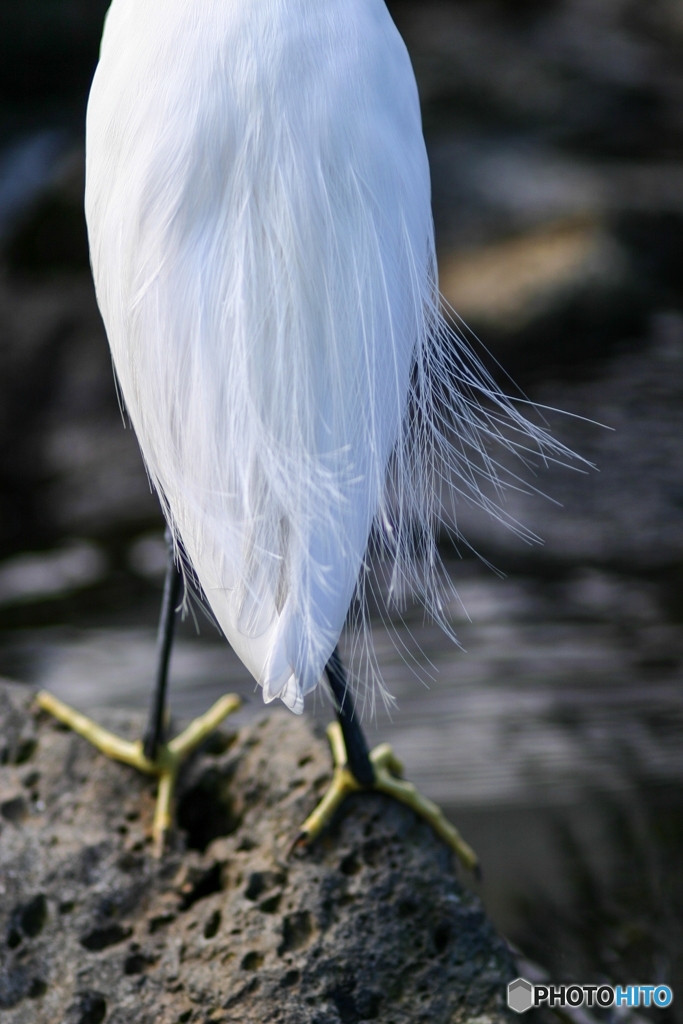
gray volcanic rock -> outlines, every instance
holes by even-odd
[[[291,839],[330,779],[330,752],[304,719],[275,713],[236,734],[217,732],[188,767],[179,790],[178,829],[163,860],[152,858],[148,835],[154,803],[154,784],[128,767],[108,761],[82,740],[44,715],[33,716],[25,687],[0,686],[1,761],[0,774],[0,1006],[5,1024],[65,1024],[281,1021],[287,1024],[359,1024],[370,1020],[390,1024],[444,1024],[476,1019],[480,1023],[505,1020],[504,989],[514,971],[507,947],[495,934],[478,901],[459,884],[450,852],[412,812],[379,794],[362,794],[348,800],[329,832],[307,852],[288,856]],[[109,725],[134,736],[141,726],[137,718],[109,713]]]

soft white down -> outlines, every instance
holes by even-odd
[[[434,539],[445,485],[486,507],[479,481],[496,475],[489,443],[561,450],[508,404],[439,311],[429,182],[416,85],[407,52],[382,0],[112,0],[88,107],[86,210],[95,286],[125,404],[166,515],[228,640],[262,687],[266,702],[278,696],[297,713],[318,681],[343,628],[354,593],[362,594],[368,542],[389,561],[394,591],[412,590],[440,618],[439,564]]]

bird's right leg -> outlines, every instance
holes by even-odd
[[[375,782],[375,773],[371,762],[369,750],[355,708],[344,667],[336,647],[329,660],[325,670],[337,707],[336,713],[339,726],[342,734],[348,768],[360,786],[372,786]]]
[[[337,721],[328,725],[327,732],[332,752],[334,768],[332,783],[311,815],[307,818],[294,842],[294,846],[306,844],[316,838],[331,821],[338,808],[348,795],[374,785],[375,776],[366,741],[356,714],[342,661],[337,648],[335,648],[325,670],[337,707],[336,711]]]
[[[382,744],[369,752],[355,709],[339,653],[336,648],[326,667],[326,673],[337,704],[337,721],[328,725],[327,734],[331,745],[334,767],[333,780],[321,801],[304,823],[294,845],[309,843],[317,837],[330,822],[344,799],[352,793],[370,789],[382,792],[407,805],[421,817],[427,820],[434,830],[454,851],[464,866],[479,875],[479,858],[435,803],[422,795],[413,784],[402,778],[403,768],[389,744]]]

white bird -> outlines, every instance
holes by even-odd
[[[277,697],[298,713],[334,655],[354,594],[361,600],[370,546],[389,564],[390,593],[413,591],[446,627],[435,529],[455,493],[505,518],[480,489],[481,481],[498,478],[492,444],[554,456],[567,453],[507,400],[442,313],[438,291],[429,173],[416,82],[405,46],[382,0],[112,0],[87,111],[86,210],[93,274],[120,389],[177,550],[182,549],[227,639],[262,688],[265,702]]]

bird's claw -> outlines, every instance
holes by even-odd
[[[430,823],[435,832],[450,846],[465,867],[480,878],[479,860],[475,852],[465,841],[436,804],[421,794],[413,784],[402,779],[403,767],[389,744],[382,744],[372,750],[369,756],[376,776],[373,785],[369,787],[361,786],[348,768],[342,730],[336,721],[328,726],[327,732],[333,754],[334,770],[332,782],[320,802],[303,824],[290,849],[290,853],[317,838],[330,823],[339,806],[349,794],[369,789],[385,793],[405,804]]]
[[[178,773],[182,763],[220,723],[227,715],[239,709],[241,701],[237,695],[226,695],[220,698],[206,713],[192,721],[184,730],[168,743],[160,744],[153,761],[145,756],[142,743],[127,741],[106,729],[46,691],[40,691],[35,697],[35,704],[52,715],[84,738],[108,757],[129,765],[146,774],[157,777],[159,784],[152,833],[155,855],[160,858],[163,853],[166,835],[171,825],[173,796]]]

